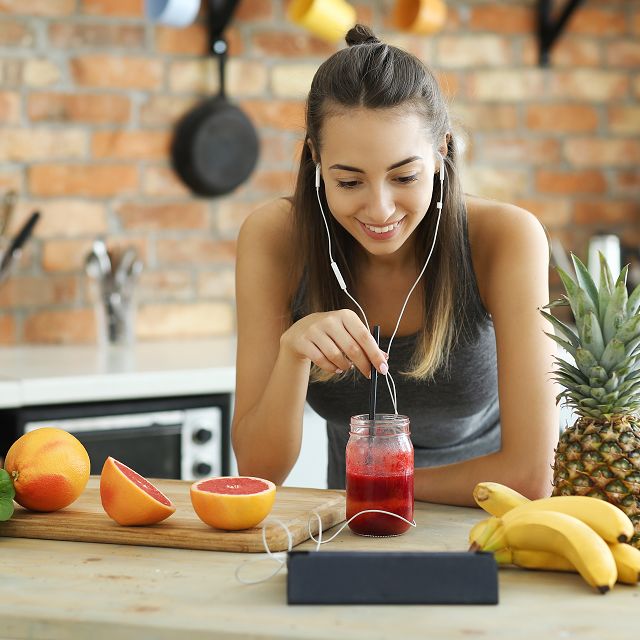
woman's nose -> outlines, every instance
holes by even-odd
[[[395,212],[395,203],[391,191],[383,186],[378,188],[374,187],[370,189],[368,205],[368,216],[372,222],[383,223],[387,221]]]

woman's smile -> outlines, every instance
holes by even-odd
[[[374,240],[381,241],[390,239],[396,236],[399,232],[405,217],[385,225],[373,225],[357,220],[360,226],[366,235]]]

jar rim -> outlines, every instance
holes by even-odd
[[[362,436],[389,437],[409,434],[410,419],[406,416],[397,414],[376,414],[376,420],[369,419],[369,414],[362,414],[351,417],[350,426],[350,433],[353,435]],[[376,431],[371,434],[371,430]]]

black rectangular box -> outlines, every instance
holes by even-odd
[[[287,604],[498,604],[498,578],[497,565],[491,553],[453,552],[382,552],[294,551],[288,553]]]

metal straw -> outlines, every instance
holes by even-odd
[[[375,431],[375,420],[377,396],[377,370],[372,363],[371,369],[370,380],[369,414],[369,419],[371,423],[369,427],[369,436],[373,436]],[[377,345],[379,345],[380,335],[380,326],[376,324],[373,328],[372,333]]]

